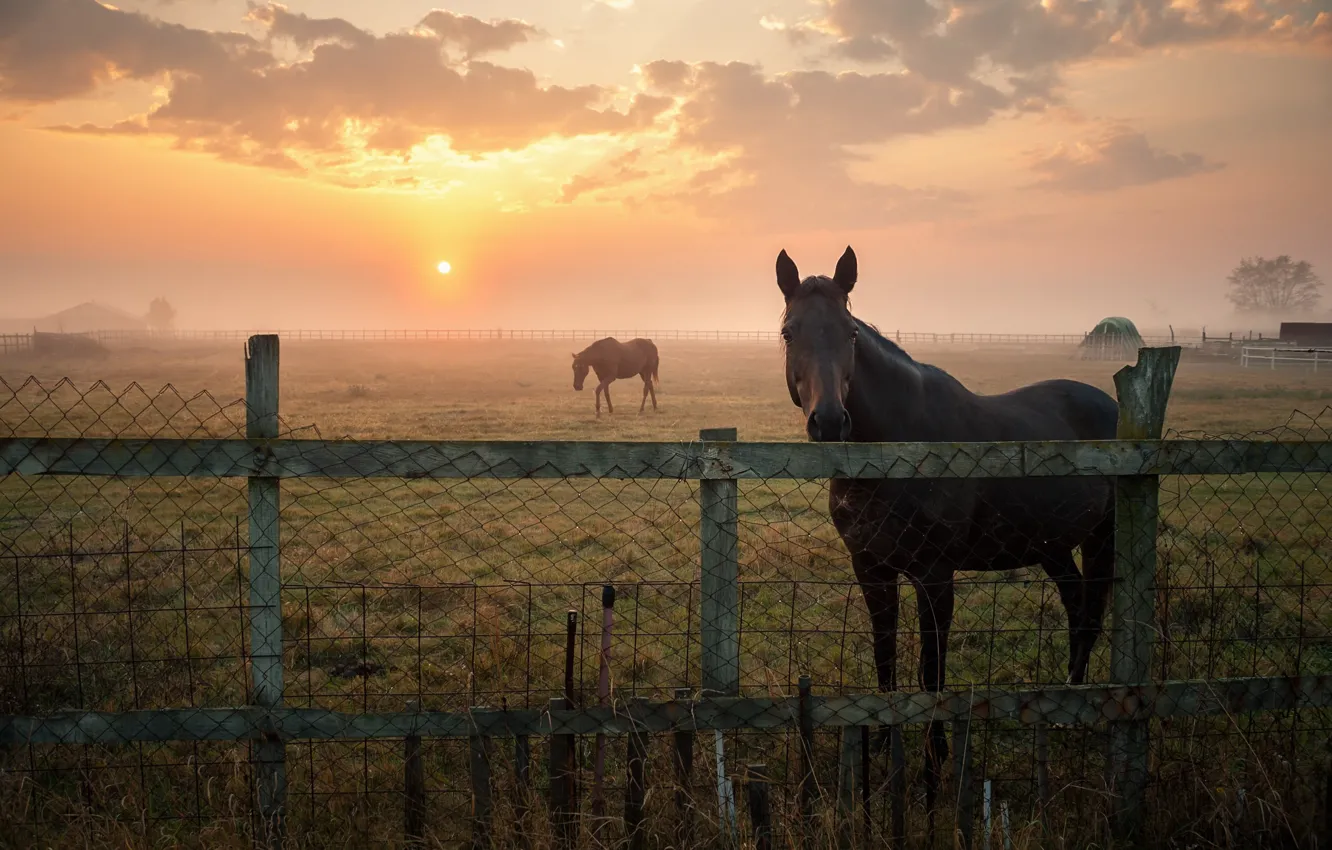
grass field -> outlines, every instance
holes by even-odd
[[[696,483],[669,481],[331,481],[306,478],[283,485],[284,628],[288,703],[346,710],[400,710],[410,698],[431,708],[543,704],[561,682],[566,611],[579,610],[583,623],[599,620],[600,584],[612,581],[620,590],[611,674],[618,694],[663,697],[677,687],[698,687]],[[0,573],[0,703],[7,713],[238,704],[246,702],[244,481],[21,479],[0,480],[0,517],[10,568]],[[282,351],[281,414],[298,435],[396,439],[693,440],[701,427],[737,426],[743,440],[802,440],[800,413],[788,401],[777,347],[765,344],[661,343],[660,413],[639,415],[637,380],[616,382],[616,414],[593,418],[591,389],[576,394],[569,369],[569,343],[301,343]],[[1163,678],[1332,673],[1332,523],[1326,475],[1252,475],[1163,481],[1156,671]],[[742,678],[746,693],[791,693],[797,676],[810,673],[819,692],[873,688],[867,620],[843,550],[827,519],[824,483],[771,480],[741,484]],[[0,436],[234,436],[244,430],[240,345],[185,345],[114,351],[99,362],[40,362],[19,354],[0,359]],[[961,586],[949,657],[949,687],[1062,683],[1067,669],[1064,611],[1043,575],[1027,571],[980,575]],[[1166,427],[1215,435],[1273,430],[1327,440],[1332,379],[1185,360],[1180,366]],[[1160,792],[1182,793],[1172,770],[1212,804],[1241,786],[1265,807],[1297,770],[1293,755],[1317,740],[1308,718],[1254,719],[1250,733],[1210,738],[1207,724],[1161,733]],[[292,788],[305,788],[307,835],[337,836],[322,830],[323,812],[337,811],[355,823],[354,835],[391,835],[397,805],[375,805],[375,790],[400,788],[401,766],[380,745],[337,744],[304,747]],[[1118,363],[1080,361],[1070,349],[916,351],[978,391],[996,392],[1048,376],[1084,379],[1111,392]],[[201,770],[224,786],[241,747],[194,748],[195,766],[163,765],[158,783],[144,779],[145,748],[179,758],[182,747],[140,748],[121,768],[99,767],[99,780],[122,771],[123,797],[159,813],[183,806],[209,822],[236,819],[199,796]],[[1030,736],[997,728],[982,743],[986,774],[1030,810]],[[1074,797],[1090,768],[1084,738],[1070,732],[1058,771]],[[1265,791],[1234,781],[1235,765],[1278,745],[1286,767],[1271,765]],[[915,606],[905,593],[900,645],[903,686],[915,682]],[[597,634],[580,627],[578,681],[589,697],[596,677]],[[465,789],[441,743],[435,789]],[[1094,679],[1109,672],[1104,641],[1093,664]]]

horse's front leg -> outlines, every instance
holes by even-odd
[[[602,383],[602,389],[605,396],[608,414],[613,415],[613,407],[609,393],[609,388],[610,382],[609,380]]]
[[[916,585],[921,638],[920,669],[920,683],[923,690],[936,693],[943,691],[945,680],[947,641],[954,612],[954,594],[953,571],[950,566],[927,570],[925,575],[915,581]],[[927,809],[933,822],[933,810],[944,766],[948,757],[948,745],[943,721],[930,721],[927,732],[925,776]]]
[[[873,637],[873,652],[879,688],[881,692],[894,692],[897,688],[897,633],[899,617],[900,586],[899,575],[881,560],[862,553],[851,557],[869,612]],[[906,790],[905,783],[905,762],[900,725],[880,726],[875,747],[875,753],[886,753],[888,760],[887,786],[892,800],[892,821],[895,846],[901,846],[905,833]]]
[[[603,384],[598,383],[595,389],[596,411],[596,417],[600,419],[601,413],[601,396],[603,389]]]

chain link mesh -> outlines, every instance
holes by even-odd
[[[632,717],[634,697],[658,705],[700,689],[699,481],[686,478],[296,478],[281,483],[281,555],[286,707],[365,714],[544,708],[567,690],[580,710],[598,704],[603,585],[617,588],[609,655],[611,703]],[[0,705],[13,716],[237,707],[248,704],[248,541],[245,478],[14,475],[0,479]],[[769,478],[738,483],[740,692],[722,736],[740,830],[752,828],[747,765],[764,764],[775,840],[793,843],[812,828],[836,844],[846,829],[868,847],[893,834],[895,806],[910,836],[928,835],[921,721],[941,709],[920,704],[895,738],[862,706],[828,698],[877,692],[869,612],[829,513],[828,482]],[[1332,507],[1322,472],[1161,477],[1153,677],[1160,681],[1332,674]],[[20,844],[47,842],[71,825],[105,836],[249,838],[256,822],[250,741],[207,741],[119,745],[24,744],[0,750],[0,789]],[[1309,811],[1326,768],[1329,717],[1323,708],[1255,714],[1225,708],[1197,718],[1162,694],[1152,726],[1148,805],[1160,834],[1213,842],[1309,836],[1316,825]],[[1045,830],[1097,839],[1105,828],[1107,725],[1086,722],[1114,700],[1032,723],[1011,713],[952,724],[937,818],[941,829],[991,827],[996,841],[1039,843]],[[1032,692],[1062,687],[1068,674],[1069,626],[1057,587],[1039,568],[959,574],[945,689],[954,692]],[[405,734],[355,740],[297,736],[286,745],[288,834],[303,844],[398,842],[402,836]],[[176,390],[30,381],[0,384],[0,437],[244,437],[246,404]],[[693,767],[687,786],[677,785],[680,741],[662,727],[645,736],[648,834],[702,842],[720,830],[713,733],[691,735]],[[530,796],[521,793],[513,736],[496,735],[488,744],[496,836],[549,841],[559,815],[549,810],[551,736],[532,734]],[[471,834],[473,756],[467,739],[426,735],[419,743],[430,836],[445,844]],[[603,844],[620,835],[629,764],[624,733],[606,743],[604,826],[589,817],[594,741],[577,739],[579,830]],[[898,683],[907,692],[919,681],[920,628],[912,590],[904,585],[898,634]],[[1332,411],[1245,439],[1328,441]],[[803,754],[797,682],[810,676],[811,753]],[[1091,662],[1091,682],[1109,682],[1109,640],[1102,636]],[[320,437],[317,430],[283,424],[283,437]],[[570,611],[576,616],[571,669],[567,646]]]

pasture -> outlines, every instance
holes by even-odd
[[[698,683],[698,483],[665,479],[300,480],[282,484],[282,592],[288,705],[364,711],[399,711],[412,699],[432,709],[483,706],[538,707],[562,689],[566,611],[579,611],[576,684],[585,700],[595,695],[600,587],[612,582],[619,591],[610,669],[617,693],[661,699]],[[0,480],[0,521],[10,567],[0,578],[0,697],[6,712],[239,705],[246,701],[245,480],[10,478]],[[294,436],[369,439],[690,441],[705,427],[737,427],[742,440],[802,441],[804,422],[787,395],[778,347],[769,343],[660,342],[659,413],[637,414],[641,383],[635,378],[610,385],[617,412],[594,417],[592,391],[574,392],[569,353],[587,343],[516,341],[293,343],[282,350],[281,415]],[[1163,478],[1156,677],[1167,679],[1332,673],[1332,511],[1325,474]],[[844,551],[827,518],[827,483],[761,479],[740,484],[741,682],[745,694],[789,694],[802,673],[824,694],[873,690],[867,618]],[[52,748],[8,755],[0,793],[29,837],[51,845],[171,836],[212,845],[245,832],[242,744],[138,745],[131,754],[77,754]],[[0,360],[0,436],[236,436],[245,430],[241,344],[113,348],[104,360],[56,362],[18,352]],[[1298,810],[1310,797],[1326,725],[1316,711],[1233,720],[1182,720],[1162,730],[1152,790],[1164,825],[1222,843],[1232,834],[1306,835],[1312,821]],[[1035,570],[964,578],[948,658],[949,688],[1060,685],[1067,671],[1066,622],[1054,588]],[[397,840],[402,759],[388,743],[325,742],[291,747],[292,835],[319,847]],[[1272,431],[1282,439],[1329,439],[1332,380],[1324,374],[1276,375],[1185,358],[1176,376],[1166,430],[1220,436]],[[998,392],[1050,376],[1080,379],[1113,392],[1114,362],[1079,360],[1071,347],[912,349],[912,355],[945,368],[975,391]],[[1019,815],[1018,837],[1035,845],[1031,732],[995,725],[977,745],[983,772]],[[1089,731],[1052,735],[1051,768],[1066,825],[1083,824],[1099,762]],[[465,831],[466,777],[455,775],[457,744],[428,744],[433,820],[444,846]],[[910,591],[904,595],[899,680],[908,689],[916,682],[916,619]],[[781,735],[736,734],[732,757],[780,764]],[[1109,655],[1102,640],[1092,660],[1090,681],[1106,681]],[[63,839],[51,827],[57,815],[87,826]],[[909,736],[907,752],[918,763],[919,738]]]

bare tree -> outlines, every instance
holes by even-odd
[[[1244,259],[1229,276],[1230,291],[1227,297],[1240,312],[1272,312],[1306,310],[1313,308],[1321,298],[1322,282],[1307,261],[1292,262],[1289,256],[1282,255],[1271,260],[1260,257]]]
[[[154,332],[163,333],[169,332],[173,329],[176,311],[164,297],[157,297],[151,301],[146,319],[150,330]]]

